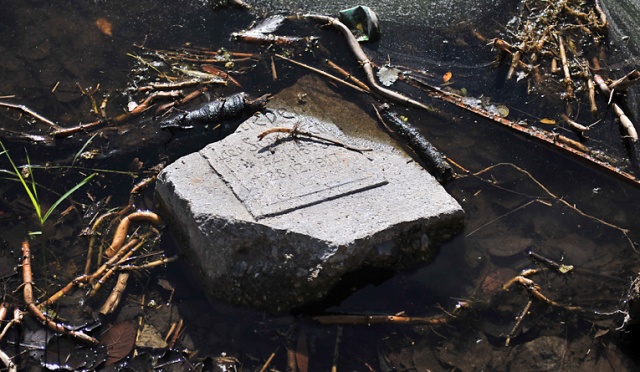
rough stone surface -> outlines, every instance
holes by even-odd
[[[323,297],[347,274],[376,267],[395,270],[412,267],[435,255],[437,244],[461,229],[463,218],[461,207],[432,177],[403,153],[389,144],[370,138],[378,135],[371,127],[372,120],[353,105],[346,104],[317,82],[304,81],[296,86],[284,91],[269,104],[271,111],[245,121],[234,134],[170,165],[160,175],[157,186],[159,200],[211,296],[231,302],[277,312],[285,311]],[[282,134],[270,134],[260,142],[256,136],[269,127],[294,127],[333,138],[353,146],[373,148],[362,153],[316,140]],[[345,135],[338,126],[349,126],[360,138]],[[298,101],[301,93],[306,93],[305,104]]]

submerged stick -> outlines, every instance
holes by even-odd
[[[327,65],[336,71],[340,74],[343,75],[346,80],[351,80],[355,84],[368,92],[370,92],[370,88],[364,83],[335,63],[328,59],[326,59],[326,61]]]
[[[532,300],[529,300],[518,317],[517,316],[516,321],[509,334],[505,342],[505,346],[509,347],[510,343],[510,340],[514,337],[524,318],[528,313],[532,305]]]
[[[296,65],[303,67],[319,74],[332,80],[350,87],[351,88],[364,93],[368,93],[368,91],[363,89],[362,88],[343,80],[336,77],[323,71],[313,67],[299,62],[279,54],[274,54],[279,58],[283,59]]]
[[[621,125],[626,131],[629,137],[634,142],[638,142],[638,134],[633,124],[629,118],[618,104],[612,102],[612,107],[614,112],[618,117]]]
[[[99,311],[100,315],[107,315],[112,313],[117,307],[120,302],[125,289],[126,289],[128,279],[130,274],[128,273],[120,273],[117,280],[116,284],[113,289],[111,293]]]
[[[114,235],[112,243],[109,248],[105,251],[105,255],[111,259],[121,248],[126,238],[130,223],[134,221],[146,221],[156,225],[161,225],[163,222],[161,218],[156,213],[148,211],[138,211],[140,212],[135,212],[123,218],[119,224]]]
[[[31,254],[28,240],[25,240],[22,245],[22,262],[23,284],[23,290],[24,300],[30,313],[48,327],[56,332],[69,335],[79,340],[91,345],[98,345],[98,340],[80,331],[71,330],[53,321],[45,315],[42,312],[34,302],[33,291],[33,278],[31,266]]]
[[[57,130],[62,129],[59,125],[46,118],[25,106],[26,105],[21,105],[13,104],[5,102],[0,102],[0,106],[3,107],[11,108],[19,110],[46,124],[53,128]]]
[[[413,126],[409,123],[404,121],[395,113],[389,110],[387,107],[383,108],[382,115],[374,105],[374,109],[379,119],[388,129],[402,138],[424,164],[427,170],[441,182],[445,182],[449,180],[453,177],[453,170],[449,164],[445,161],[445,157]]]
[[[372,90],[384,97],[400,103],[427,110],[432,112],[434,108],[396,92],[378,85],[373,69],[373,65],[352,33],[349,28],[336,18],[321,15],[307,14],[302,17],[311,19],[316,21],[325,23],[332,26],[343,34],[352,53],[361,65],[366,74],[367,81]]]

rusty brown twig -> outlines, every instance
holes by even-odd
[[[361,88],[344,80],[340,79],[333,75],[326,73],[326,72],[313,67],[294,60],[279,54],[274,55],[279,58],[287,61],[296,65],[303,67],[321,75],[339,83],[347,86],[351,88],[364,93],[368,93],[368,91]]]
[[[22,264],[24,301],[30,313],[53,331],[69,335],[79,340],[92,345],[98,345],[98,340],[80,331],[71,330],[60,324],[56,323],[46,316],[34,302],[33,291],[33,279],[31,264],[31,254],[28,240],[25,240],[22,245]]]
[[[527,304],[525,306],[520,314],[516,319],[516,321],[509,334],[505,342],[505,346],[509,347],[511,339],[514,337],[524,318],[528,313],[532,305],[532,300],[528,300]]]
[[[524,272],[508,281],[504,286],[503,284],[503,290],[508,290],[512,285],[517,283],[521,285],[535,298],[547,304],[555,307],[559,307],[569,311],[580,311],[584,309],[580,306],[576,306],[561,304],[552,300],[542,294],[540,286],[536,284],[533,280],[529,279],[528,276],[538,273],[540,271],[537,269],[531,269],[529,270],[525,270]]]
[[[125,217],[120,221],[113,238],[112,243],[109,248],[105,251],[105,255],[110,258],[114,257],[115,255],[124,243],[131,222],[136,221],[146,221],[156,225],[161,225],[163,222],[161,218],[156,213],[149,211],[137,211],[139,212],[134,212]]]

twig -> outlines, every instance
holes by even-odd
[[[271,354],[264,364],[260,370],[260,372],[266,372],[268,367],[274,358],[279,348],[278,346],[275,351]]]
[[[16,109],[21,111],[27,114],[57,130],[62,129],[59,125],[44,117],[30,109],[24,105],[20,105],[3,102],[0,102],[0,106],[5,107]]]
[[[442,315],[438,315],[431,317],[414,317],[390,315],[364,315],[325,315],[312,317],[313,320],[321,324],[330,325],[360,325],[383,324],[427,324],[434,325],[443,324],[449,321],[449,318]]]
[[[510,343],[510,340],[514,337],[517,330],[522,322],[524,318],[528,313],[532,305],[532,300],[528,300],[527,304],[525,306],[519,316],[517,317],[516,322],[512,328],[505,342],[505,346],[508,347]]]
[[[632,174],[624,171],[598,158],[597,152],[589,151],[585,152],[584,149],[588,149],[584,145],[580,146],[583,150],[579,150],[565,144],[571,141],[565,140],[567,137],[557,134],[551,134],[546,131],[536,129],[525,126],[498,115],[492,113],[456,94],[442,90],[414,77],[405,80],[414,86],[421,88],[428,92],[431,97],[438,98],[493,121],[514,130],[528,135],[544,143],[550,144],[556,147],[582,159],[596,165],[628,182],[630,181],[636,187],[640,186],[640,182],[638,178]],[[605,83],[600,75],[594,75],[594,81],[600,86],[599,82]],[[607,91],[606,84],[602,84]]]
[[[563,41],[562,36],[558,35],[557,37],[559,46],[559,50],[564,77],[564,82],[566,86],[567,94],[569,98],[573,98],[573,90],[571,76],[566,55],[566,53]]]
[[[4,351],[0,349],[0,361],[7,367],[8,371],[9,372],[17,372],[17,367],[16,365],[11,359]]]
[[[6,334],[7,332],[13,325],[21,323],[23,318],[23,313],[19,308],[15,308],[12,320],[7,323],[0,334],[0,340],[2,340]],[[3,303],[3,309],[6,310],[7,309]],[[4,315],[6,318],[6,311],[5,311]],[[4,317],[3,316],[2,321],[4,321]]]
[[[409,123],[404,121],[394,112],[388,109],[387,105],[383,105],[382,110],[382,116],[377,108],[373,105],[375,111],[378,118],[385,127],[391,132],[401,137],[424,165],[429,173],[430,173],[439,181],[444,183],[450,180],[453,176],[453,170],[449,164],[445,161],[445,156],[422,135],[422,133]],[[386,120],[383,119],[383,115]]]
[[[573,128],[581,132],[586,132],[590,130],[590,127],[585,126],[576,122],[575,121],[570,119],[566,114],[562,114],[562,119]]]
[[[621,125],[626,131],[629,137],[634,142],[638,142],[638,134],[633,124],[629,118],[618,104],[612,102],[612,107],[614,112],[618,117]]]
[[[120,273],[117,280],[116,284],[113,289],[111,293],[99,311],[100,314],[105,315],[111,314],[116,308],[120,302],[123,293],[126,288],[128,279],[130,274],[128,273]]]
[[[370,93],[370,88],[364,83],[348,72],[330,60],[326,60],[327,65],[345,77],[346,80],[351,80],[355,84],[364,90],[365,90]]]
[[[172,257],[164,257],[158,260],[139,265],[134,265],[120,266],[119,269],[121,271],[132,271],[143,270],[153,268],[159,266],[165,265],[178,260],[180,256],[174,256]]]
[[[333,358],[332,363],[331,372],[337,372],[337,365],[339,357],[339,349],[342,338],[343,328],[343,326],[338,326],[336,337],[335,345],[333,354]]]
[[[509,166],[524,174],[539,187],[550,197],[568,207],[584,217],[588,218],[613,229],[617,230],[623,234],[632,248],[636,253],[640,253],[636,250],[635,245],[629,236],[630,230],[618,226],[586,213],[581,210],[580,209],[563,198],[560,198],[553,193],[532,175],[527,171],[511,163],[498,163],[471,174],[473,176],[477,177],[497,167],[504,166]],[[538,199],[529,202],[524,205],[517,208],[517,210],[535,201],[542,202]],[[493,185],[491,181],[480,177],[478,178]]]
[[[365,72],[369,86],[375,92],[384,97],[400,103],[427,110],[428,111],[433,111],[433,108],[399,93],[383,87],[377,83],[373,69],[373,64],[347,26],[346,26],[336,18],[320,15],[308,14],[303,17],[331,25],[343,34],[352,53],[361,65]]]
[[[130,223],[134,221],[146,221],[160,226],[163,222],[161,218],[156,213],[149,211],[138,211],[140,212],[135,212],[123,218],[116,229],[111,246],[105,251],[105,255],[110,258],[114,256],[122,246],[126,238]]]
[[[30,313],[51,329],[56,332],[67,334],[84,342],[91,345],[98,345],[98,340],[80,331],[74,331],[64,327],[60,324],[54,322],[49,318],[43,314],[39,307],[35,305],[33,295],[33,288],[31,262],[31,255],[28,240],[25,240],[22,245],[22,261],[23,283],[24,300]]]
[[[180,319],[176,327],[169,343],[168,344],[168,348],[172,349],[174,347],[177,340],[183,330],[183,326],[184,322],[183,319]]]
[[[631,86],[639,82],[640,82],[640,71],[634,70],[629,73],[623,77],[612,82],[608,85],[609,89],[614,90],[618,92],[624,92]]]
[[[88,297],[92,297],[98,292],[101,287],[116,271],[124,260],[128,259],[130,257],[139,249],[146,243],[146,239],[142,239],[138,242],[136,238],[131,240],[138,243],[134,245],[123,254],[118,261],[110,265],[104,265],[108,267],[107,268],[101,278],[97,280],[94,279],[98,277],[97,272],[91,276],[91,282],[93,286],[92,290],[89,292]],[[124,250],[130,246],[129,243],[127,246],[123,247],[122,251],[126,251]]]
[[[339,83],[350,87],[356,90],[364,93],[368,93],[367,91],[355,85],[338,78],[335,76],[313,67],[294,60],[279,54],[275,54],[275,56],[299,66],[303,67],[310,70]]]
[[[584,309],[579,306],[565,305],[554,301],[550,299],[542,294],[540,286],[536,284],[533,280],[526,277],[532,275],[540,271],[536,269],[531,270],[527,270],[520,275],[515,277],[510,280],[503,286],[503,290],[508,290],[513,284],[517,283],[521,285],[535,298],[550,305],[555,307],[559,307],[569,311],[580,311]]]
[[[373,151],[369,148],[361,148],[352,146],[344,143],[335,139],[330,138],[320,135],[312,133],[298,130],[297,125],[291,128],[283,127],[275,127],[269,128],[258,134],[258,140],[262,140],[266,136],[270,134],[277,133],[289,133],[292,137],[303,136],[328,142],[332,144],[340,146],[345,148],[349,150],[360,152]]]

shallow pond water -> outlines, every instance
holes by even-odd
[[[125,365],[134,370],[163,365],[163,369],[193,368],[184,360],[191,359],[198,369],[224,365],[258,371],[273,352],[272,369],[288,370],[287,350],[308,356],[309,370],[330,370],[335,361],[339,370],[634,370],[638,361],[630,349],[634,339],[614,331],[622,319],[601,314],[618,310],[632,277],[638,274],[637,245],[640,223],[637,217],[640,188],[538,142],[444,102],[433,101],[437,114],[398,108],[443,153],[472,172],[487,171],[453,180],[445,186],[466,211],[465,231],[443,246],[435,261],[410,272],[389,277],[367,277],[370,283],[359,290],[286,316],[274,316],[206,300],[187,262],[180,261],[133,276],[119,311],[101,321],[104,325],[142,319],[165,337],[173,323],[182,320],[185,328],[170,354],[141,349],[135,360],[130,356]],[[114,117],[127,103],[126,85],[135,77],[135,44],[160,49],[188,46],[266,54],[264,47],[233,42],[230,33],[249,27],[255,16],[242,9],[214,7],[210,2],[177,1],[169,5],[147,0],[123,4],[99,1],[32,2],[3,2],[0,17],[0,94],[60,123],[90,122],[96,118],[75,83],[84,88],[100,84],[100,92],[113,92],[108,108]],[[111,195],[110,208],[128,204],[129,190],[159,162],[172,161],[221,137],[214,129],[168,137],[142,118],[94,138],[93,146],[102,150],[94,159],[73,159],[88,137],[78,136],[55,142],[34,143],[14,134],[23,130],[46,136],[19,112],[1,110],[2,139],[17,164],[26,164],[25,148],[46,207],[58,198],[47,189],[61,194],[95,170],[99,176],[72,197],[78,206],[65,215],[60,214],[69,204],[63,205],[42,229],[33,219],[33,209],[18,182],[0,180],[0,264],[4,303],[23,306],[18,269],[21,242],[30,231],[43,230],[31,238],[38,301],[81,273],[89,238],[80,234],[88,222],[82,208]],[[427,70],[436,85],[447,70],[452,72],[451,88],[510,105],[513,120],[555,116],[560,104],[527,94],[525,87],[514,82],[504,83],[505,67],[493,67],[494,53],[466,28],[408,28],[390,23],[380,42],[366,47],[373,59]],[[249,94],[276,92],[294,83],[305,72],[283,67],[279,82],[272,82],[269,60],[258,60],[244,73],[236,76]],[[39,324],[27,320],[21,332],[12,332],[0,345],[24,368],[36,369],[40,360],[59,365],[65,353],[21,354],[14,341],[33,341]],[[366,316],[402,314],[414,317],[434,317],[430,324],[324,325],[312,320],[312,315],[345,314]],[[289,25],[286,32],[318,35],[324,49],[314,52],[321,58],[326,52],[351,71],[359,71],[337,34],[312,24]],[[104,297],[87,300],[80,290],[63,300],[55,310],[71,324],[91,323]],[[617,157],[626,154],[616,123],[609,115],[594,136]],[[530,277],[555,305],[534,297],[516,282],[507,292],[501,287],[525,269],[541,270]],[[488,37],[497,36],[511,16],[506,10],[475,25]],[[180,252],[169,231],[154,248],[172,256]],[[136,208],[154,209],[153,194],[149,191],[136,199]],[[368,108],[373,100],[336,89],[348,99]],[[531,252],[573,268],[562,274]],[[531,305],[517,330],[514,322],[531,299]],[[111,36],[95,23],[102,18],[112,25]],[[0,169],[10,169],[7,160],[0,157]],[[455,306],[470,305],[458,313]]]

